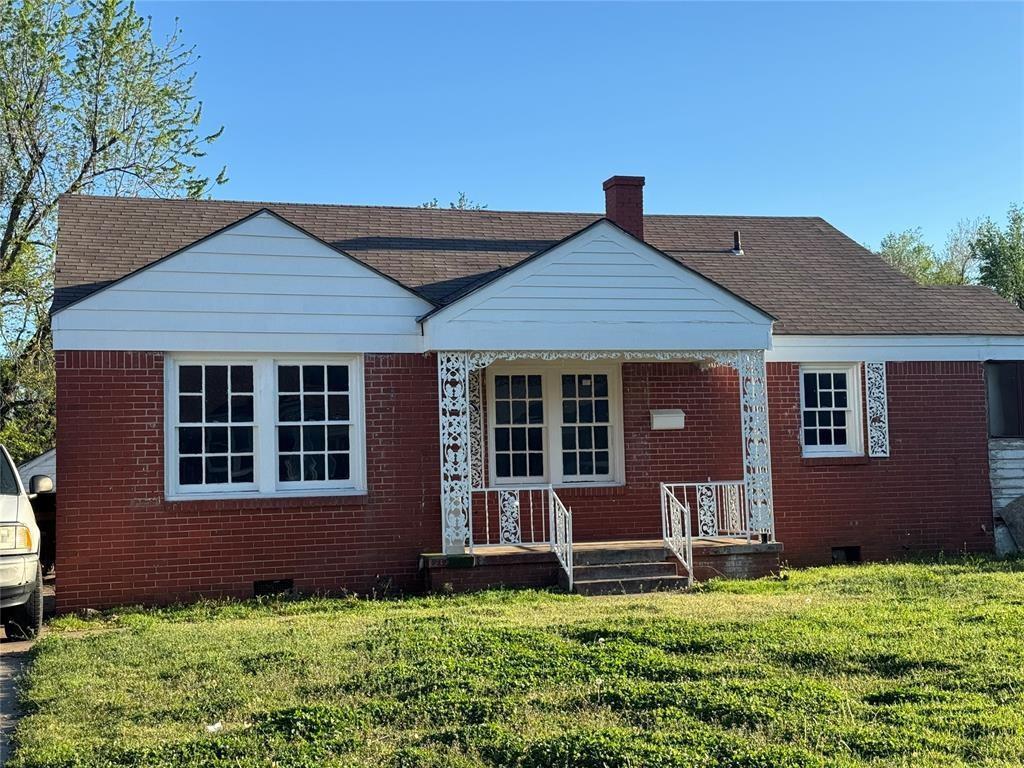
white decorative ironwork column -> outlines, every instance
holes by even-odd
[[[868,444],[870,457],[888,457],[890,452],[887,403],[886,362],[867,362],[865,366]]]
[[[770,534],[774,539],[774,525],[766,368],[763,350],[740,351],[736,355],[736,366],[740,381],[741,415],[744,464],[744,481],[750,530]]]
[[[470,357],[467,364],[468,386],[470,471],[471,481],[471,490],[477,490],[485,487],[484,463],[484,433],[483,388],[483,371],[478,368],[473,367],[473,362]]]
[[[441,505],[442,521],[442,548],[447,553],[462,553],[470,540],[471,508],[469,372],[467,353],[462,352],[438,352]]]

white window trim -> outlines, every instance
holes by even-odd
[[[621,363],[614,361],[590,361],[559,360],[549,361],[496,362],[486,369],[487,376],[485,397],[487,405],[486,437],[488,454],[488,474],[490,487],[517,487],[550,483],[556,487],[617,487],[625,484],[624,428],[622,406]],[[565,478],[561,470],[561,377],[562,373],[607,374],[609,390],[609,415],[610,478],[587,479]],[[493,435],[496,421],[495,417],[494,378],[499,375],[523,375],[538,374],[543,376],[544,421],[542,425],[544,438],[544,477],[498,478],[496,474],[495,443]]]
[[[864,456],[864,429],[863,412],[864,408],[861,363],[824,363],[802,364],[799,369],[799,436],[803,457],[857,457]],[[804,373],[846,373],[848,388],[847,446],[807,446],[804,442],[804,428],[803,417],[805,409],[804,388]]]
[[[367,492],[363,358],[362,354],[346,355],[335,354],[323,355],[250,355],[234,353],[212,354],[166,354],[164,369],[164,454],[165,500],[172,501],[260,498],[285,498],[362,495]],[[178,456],[175,438],[178,414],[177,368],[189,364],[249,364],[253,365],[254,393],[254,488],[241,489],[230,486],[181,486],[178,482]],[[278,362],[290,364],[344,364],[349,366],[350,430],[350,479],[344,482],[328,481],[312,481],[298,486],[294,481],[282,488],[277,478],[277,393],[276,366]]]

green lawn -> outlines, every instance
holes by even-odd
[[[881,565],[796,571],[779,580],[713,583],[698,593],[587,599],[543,592],[503,592],[397,601],[319,600],[207,605],[157,612],[132,611],[91,620],[60,619],[37,647],[23,693],[15,766],[375,766],[701,766],[1020,765],[1024,754],[1024,563],[975,560],[929,564]]]

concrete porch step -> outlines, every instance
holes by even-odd
[[[659,562],[647,562],[623,563],[592,565],[576,565],[573,570],[574,580],[578,582],[582,581],[615,580],[638,578],[650,578],[676,575],[676,566],[671,562],[663,560]]]
[[[633,563],[656,563],[663,562],[667,559],[668,553],[663,545],[654,547],[602,548],[573,549],[573,561],[575,566],[607,565]]]
[[[624,594],[638,594],[662,591],[679,590],[687,588],[687,579],[679,576],[659,576],[655,577],[623,578],[614,579],[574,580],[574,589],[577,593],[590,596]]]

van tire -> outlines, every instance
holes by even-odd
[[[30,639],[36,637],[41,630],[43,621],[43,583],[41,566],[37,565],[36,584],[26,603],[12,608],[5,612],[3,623],[8,638],[19,638]]]

